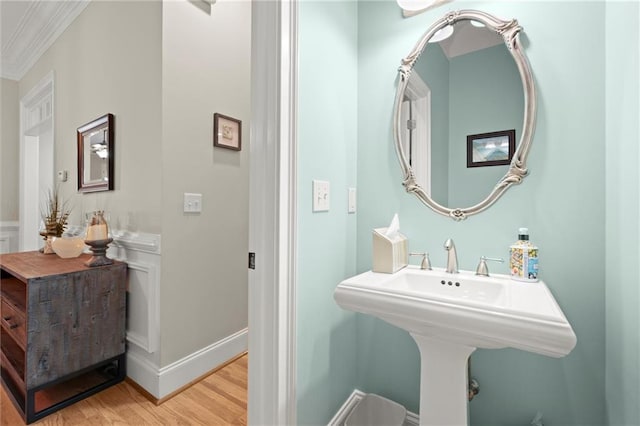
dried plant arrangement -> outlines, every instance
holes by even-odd
[[[46,203],[42,208],[41,213],[45,228],[41,234],[46,238],[47,236],[56,237],[61,237],[67,226],[68,220],[71,210],[68,206],[68,201],[61,201],[60,198],[59,189],[57,186],[53,189],[48,191]]]

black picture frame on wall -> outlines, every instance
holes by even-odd
[[[509,165],[515,152],[515,128],[508,130],[499,131],[470,135],[467,136],[467,168],[477,167]]]
[[[218,147],[237,151],[241,151],[241,120],[237,119],[218,113],[214,113],[214,132],[213,139],[214,147]]]

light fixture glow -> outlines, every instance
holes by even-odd
[[[453,0],[396,0],[397,4],[403,11],[403,17],[410,17],[418,14],[427,10],[427,9],[434,8],[440,5],[448,2]]]

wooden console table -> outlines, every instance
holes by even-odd
[[[71,259],[63,259],[54,254],[42,254],[38,252],[23,252],[0,255],[0,333],[0,375],[2,384],[27,424],[34,421],[123,380],[125,373],[126,264],[115,261],[113,265],[89,268],[83,265],[90,256],[86,255]]]

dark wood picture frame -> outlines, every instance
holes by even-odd
[[[214,113],[214,126],[213,141],[214,147],[218,147],[237,151],[241,151],[241,135],[242,137],[241,127],[242,121],[219,113]]]
[[[78,191],[82,193],[114,190],[114,186],[115,122],[113,114],[108,113],[82,126],[77,129],[77,165]]]
[[[467,168],[476,167],[506,165],[510,164],[515,152],[515,129],[478,134],[467,136]],[[488,152],[486,156],[474,157],[474,152],[484,151]],[[496,147],[495,142],[499,143],[502,149]],[[504,148],[507,148],[506,152]]]

